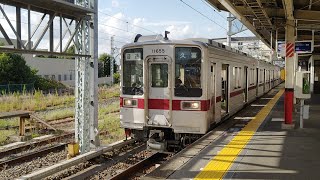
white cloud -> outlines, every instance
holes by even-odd
[[[145,25],[150,26],[167,26],[168,24],[171,25],[180,25],[191,24],[191,22],[185,21],[163,21],[159,22],[151,22],[145,23]]]
[[[155,34],[164,34],[164,30],[170,31],[169,38],[172,39],[182,39],[196,37],[200,33],[192,26],[191,22],[185,21],[149,21],[148,19],[141,17],[129,17],[124,14],[120,12],[113,15],[113,17],[108,16],[102,13],[99,13],[99,17],[98,30],[99,28],[98,53],[100,54],[105,52],[110,53],[111,45],[110,39],[112,35],[114,35],[115,45],[117,48],[121,48],[124,44],[132,42],[136,34],[148,35]],[[32,32],[40,20],[42,14],[40,13],[32,12],[31,25],[32,23]],[[54,46],[58,45],[59,39],[59,27],[58,16],[54,22],[55,26],[54,38],[55,40]],[[39,48],[44,49],[49,49],[48,34],[47,32],[39,45]],[[9,26],[4,19],[0,15],[0,21],[4,28],[8,29],[8,34],[11,38],[15,38],[15,34],[11,31]],[[35,42],[41,33],[48,20],[48,17],[46,17],[37,32],[31,41]],[[5,10],[10,19],[15,20],[15,8],[5,8]],[[23,25],[22,30],[22,39],[27,40],[27,25]],[[25,10],[22,10],[22,22],[27,23],[27,14]],[[70,36],[68,32],[67,35],[64,39],[63,43],[66,44]],[[63,31],[66,30],[64,23],[63,24]],[[12,21],[13,25],[15,25],[15,21]],[[115,4],[119,1],[115,1],[114,0]],[[74,25],[70,28],[73,29]]]
[[[195,37],[195,33],[193,29],[189,26],[191,25],[171,25],[167,27],[166,30],[170,31],[170,33],[169,37],[171,37],[171,39],[178,39],[193,38]]]

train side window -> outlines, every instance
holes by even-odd
[[[254,85],[254,69],[250,68],[250,74],[249,81],[249,85]]]
[[[242,78],[242,74],[241,69],[243,68],[239,67],[238,66],[238,71],[237,78],[238,84],[237,82],[238,86],[236,87],[241,88],[242,87],[241,84],[242,80],[241,82]]]
[[[233,75],[234,85],[234,89],[242,88],[241,87],[241,79],[242,75],[241,71],[241,67],[234,67],[233,70]]]
[[[263,82],[263,69],[260,69],[259,78],[259,83],[262,84]]]

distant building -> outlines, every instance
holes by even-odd
[[[70,86],[74,86],[75,80],[75,60],[73,59],[66,59],[50,58],[34,57],[33,55],[25,54],[23,55],[25,59],[27,64],[31,67],[38,70],[37,76],[38,75],[46,79],[50,79],[58,81]]]
[[[23,54],[22,56],[25,58],[26,64],[30,66],[32,68],[38,70],[37,76],[38,75],[47,79],[52,79],[60,82],[68,86],[74,87],[75,85],[75,60],[73,59],[67,59],[51,58],[37,57],[31,54]],[[109,77],[98,78],[98,83],[101,84],[110,84],[111,82],[111,78]],[[0,42],[4,43],[6,48],[7,47],[12,47],[13,49],[13,46],[9,46],[4,38],[0,38]],[[16,40],[12,39],[13,44],[16,44]],[[27,41],[23,41],[24,43]]]
[[[270,62],[270,52],[271,52],[269,47],[265,45],[262,41],[255,37],[232,37],[231,40],[231,47],[235,49],[239,50],[248,54],[256,58]],[[211,39],[217,42],[222,43],[225,45],[227,45],[227,38],[214,38],[216,39]]]

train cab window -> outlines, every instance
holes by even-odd
[[[151,86],[154,87],[168,87],[168,64],[167,64],[161,63],[163,64],[151,64],[152,80]]]
[[[143,49],[141,48],[137,48],[133,49],[126,49],[123,54],[123,79],[122,90],[123,94],[132,95],[142,95],[143,93],[143,58],[142,60],[143,54]]]
[[[199,48],[193,47],[179,47],[175,48],[175,87],[174,92],[175,96],[182,97],[198,97],[202,96],[201,79],[201,51]]]

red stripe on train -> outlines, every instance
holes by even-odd
[[[230,93],[230,97],[232,97],[242,94],[244,90],[242,88],[241,90],[235,91]]]
[[[216,102],[220,102],[221,100],[221,96],[217,96],[219,97],[216,97]]]
[[[169,110],[169,102],[171,102],[167,99],[149,99],[148,102],[148,108],[151,109],[160,109]]]
[[[248,88],[249,91],[257,88],[255,87],[257,86],[252,86]]]
[[[120,107],[123,107],[123,99],[124,98],[120,97]]]
[[[211,101],[215,100],[213,99],[211,100],[172,100],[172,110],[182,110],[181,107],[181,101],[199,101],[201,105],[201,107],[200,111],[208,111],[213,104],[213,102],[211,105]],[[148,102],[148,109],[154,109],[165,110],[169,110],[169,102],[171,102],[167,99],[149,99]],[[137,98],[138,102],[137,108],[142,109],[144,109],[144,99],[138,99]],[[243,89],[241,90],[230,93],[230,97],[233,97],[241,94],[242,92],[243,94]],[[221,101],[221,96],[219,96],[215,98],[215,99],[217,103]],[[123,107],[123,97],[120,97],[120,107]],[[131,107],[126,107],[129,108],[133,108]]]

